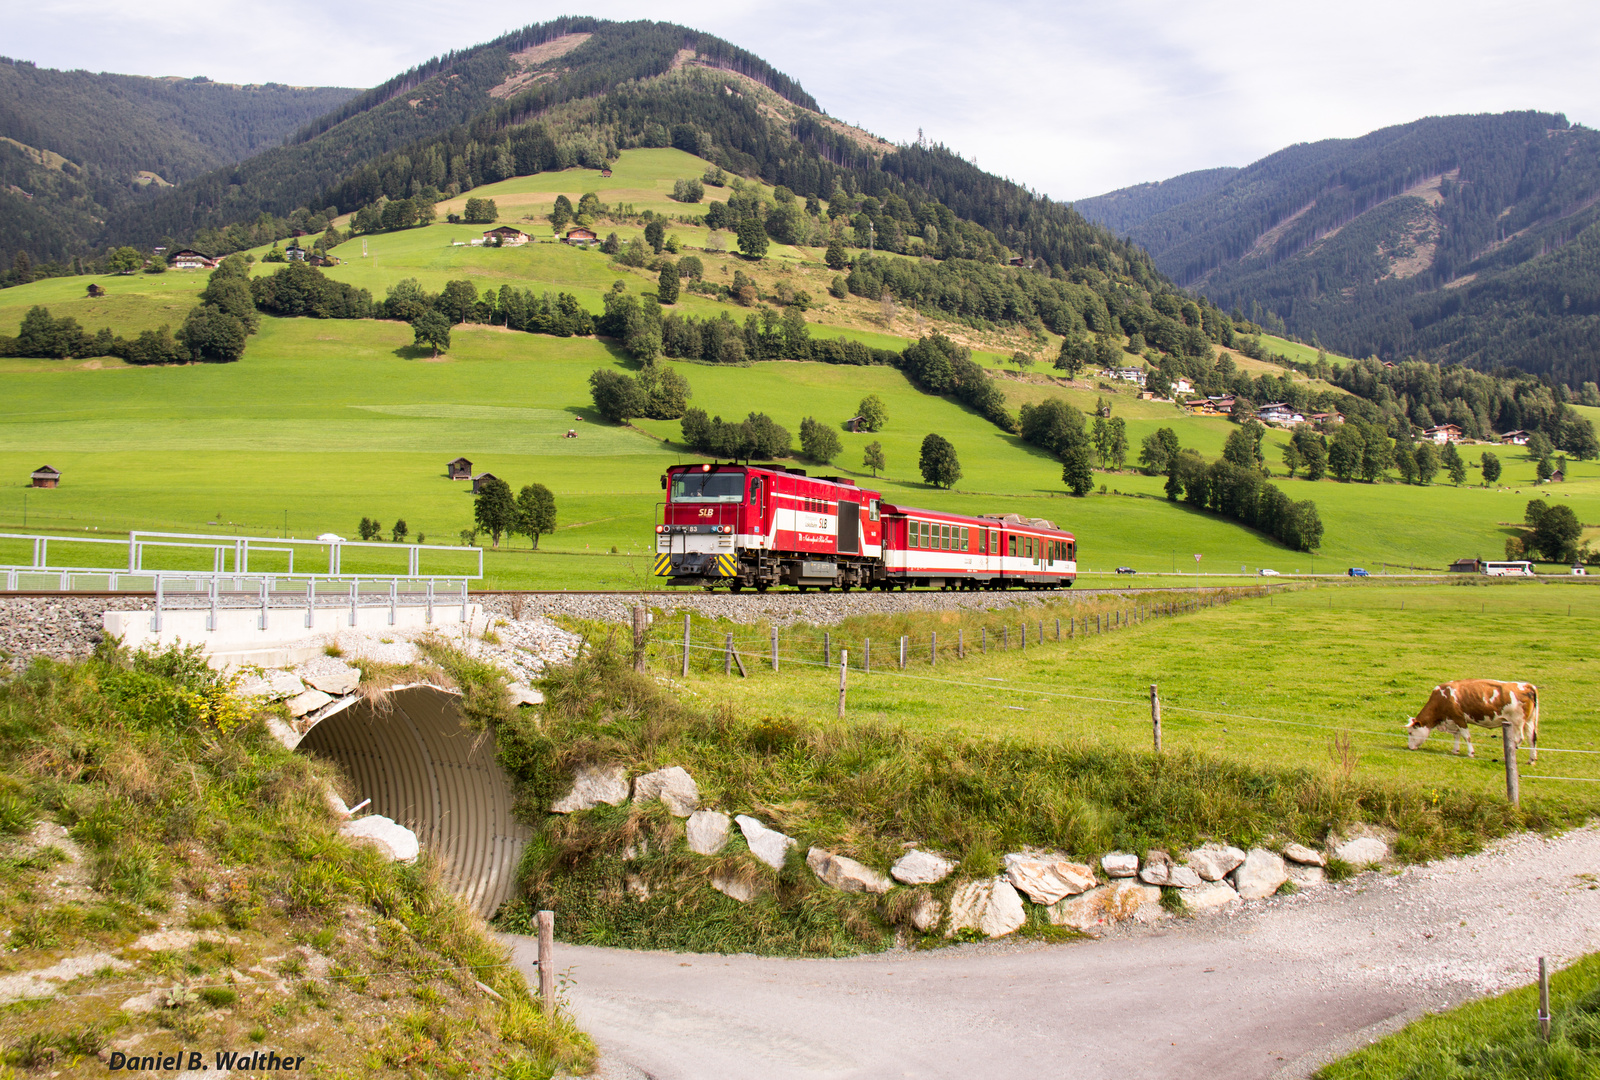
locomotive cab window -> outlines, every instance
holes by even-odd
[[[675,502],[699,503],[712,502],[742,502],[744,497],[743,473],[711,473],[691,472],[677,474],[672,477],[671,500]]]
[[[879,511],[879,501],[875,499],[869,501],[869,520],[874,522],[879,520],[880,516]]]

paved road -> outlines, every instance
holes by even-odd
[[[1345,885],[1247,906],[1235,913],[1180,919],[1094,941],[1055,946],[1003,943],[838,960],[788,960],[560,947],[559,967],[572,970],[571,1002],[578,1020],[600,1043],[611,1075],[677,1080],[1062,1077],[1075,1079],[1225,1075],[1237,1080],[1294,1078],[1427,1010],[1532,980],[1538,954],[1564,961],[1600,948],[1600,892],[1578,874],[1600,873],[1600,832],[1590,827],[1556,839],[1517,837],[1483,855],[1408,869],[1400,875],[1370,874]],[[519,965],[533,961],[532,941],[510,937]]]

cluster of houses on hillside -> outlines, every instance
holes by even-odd
[[[511,226],[499,226],[483,233],[480,239],[473,239],[468,242],[469,246],[519,247],[534,241],[531,235]],[[600,241],[593,229],[579,226],[569,229],[559,242],[566,244],[586,247]],[[458,240],[454,246],[461,246]]]

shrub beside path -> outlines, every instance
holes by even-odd
[[[1494,844],[1482,854],[1358,876],[1341,885],[1109,934],[1104,940],[1055,945],[1006,941],[923,952],[898,951],[842,960],[802,960],[563,947],[557,951],[576,1018],[604,1049],[601,1077],[812,1079],[816,1078],[1066,1076],[1077,1079],[1225,1075],[1237,1080],[1306,1078],[1322,1065],[1428,1012],[1533,981],[1539,954],[1558,966],[1600,947],[1600,826],[1549,838],[1524,834]],[[519,966],[533,959],[533,941],[510,937]]]

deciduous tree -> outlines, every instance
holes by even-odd
[[[872,470],[875,479],[880,471],[886,469],[885,455],[880,442],[874,441],[866,446],[863,459],[863,466]]]
[[[1481,456],[1480,465],[1485,486],[1494,484],[1499,480],[1502,473],[1502,465],[1497,455],[1485,450]]]
[[[951,488],[962,476],[956,450],[951,443],[938,434],[930,433],[924,439],[921,445],[919,461],[919,469],[925,481],[938,487]]]
[[[497,548],[502,534],[513,532],[517,525],[517,506],[510,487],[506,481],[497,477],[484,481],[474,502],[474,521],[479,529],[490,534],[493,546]]]
[[[552,492],[543,484],[535,483],[523,487],[519,492],[516,503],[517,524],[516,532],[529,538],[534,549],[539,548],[539,536],[553,532],[557,520],[555,499]]]
[[[450,348],[451,325],[449,320],[438,311],[429,309],[420,312],[413,321],[414,343],[418,346],[431,347],[434,359]]]
[[[857,412],[861,419],[861,427],[868,432],[878,432],[887,424],[887,409],[885,404],[877,394],[869,394],[860,401]]]
[[[842,451],[842,445],[832,426],[810,417],[802,419],[800,427],[800,439],[802,452],[807,458],[822,464],[827,464]]]

